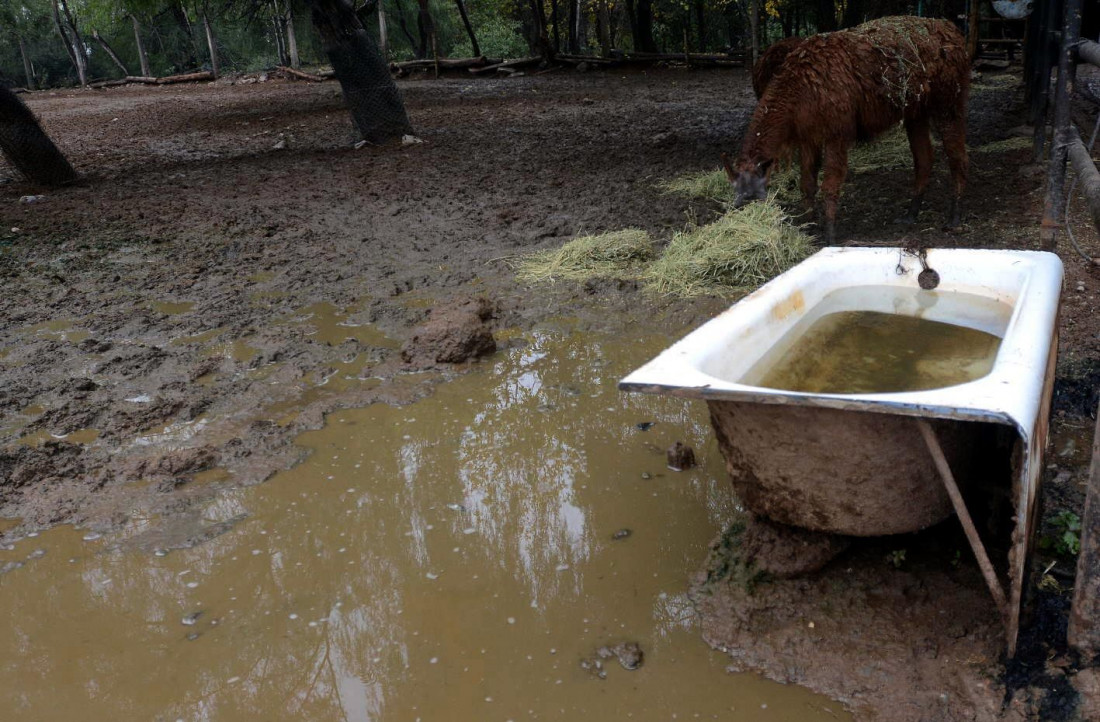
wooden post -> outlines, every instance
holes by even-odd
[[[1080,36],[1082,0],[1065,0],[1063,30],[1054,100],[1053,135],[1052,149],[1048,166],[1046,195],[1044,203],[1044,213],[1041,225],[1040,245],[1042,250],[1055,251],[1057,244],[1057,232],[1060,227],[1065,211],[1065,200],[1064,192],[1068,154],[1068,145],[1071,141],[1070,132],[1072,125],[1070,96],[1076,74],[1076,66],[1074,48]]]
[[[981,0],[969,0],[968,20],[967,25],[968,32],[967,47],[969,56],[972,60],[977,56],[980,24],[980,4]]]
[[[1067,636],[1069,644],[1084,655],[1090,656],[1100,653],[1100,411],[1098,417],[1093,440],[1091,463],[1081,526],[1080,544],[1073,601],[1070,613]]]
[[[300,57],[296,38],[295,21],[293,13],[293,2],[287,2],[286,7],[285,43],[290,67],[295,68],[300,68]]]
[[[1003,620],[1007,620],[1007,598],[973,522],[934,431],[926,420],[920,419],[916,422],[930,452],[977,561]]]

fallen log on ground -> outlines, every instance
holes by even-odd
[[[277,66],[277,70],[287,76],[313,82],[323,82],[333,77],[309,73],[285,66]]]
[[[437,65],[441,69],[458,69],[483,67],[489,65],[499,64],[504,61],[500,59],[489,59],[484,56],[470,58],[451,58],[435,60],[431,59],[425,59],[400,62],[390,64],[391,71],[398,71],[418,69],[434,69]]]
[[[126,78],[122,79],[102,80],[89,83],[89,87],[95,89],[120,86],[128,83],[129,81]]]
[[[531,57],[523,58],[505,61],[488,65],[478,68],[469,68],[470,74],[479,74],[494,71],[501,68],[515,68],[538,64],[542,61],[542,56],[533,56]]]
[[[197,82],[205,80],[215,80],[214,74],[209,71],[202,71],[193,73],[161,77],[156,79],[156,84],[170,84],[188,82]]]
[[[127,76],[123,79],[129,83],[157,84],[158,78],[151,76]]]

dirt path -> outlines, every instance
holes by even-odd
[[[181,511],[224,486],[259,482],[301,457],[292,439],[335,407],[415,400],[455,369],[409,375],[395,352],[401,340],[438,300],[484,293],[498,301],[497,328],[529,328],[552,317],[574,317],[581,326],[617,334],[642,323],[663,330],[684,330],[727,302],[654,300],[627,283],[524,288],[515,283],[507,259],[521,252],[558,245],[580,232],[640,226],[665,239],[686,221],[684,201],[656,191],[655,181],[716,164],[719,151],[736,149],[754,103],[746,74],[733,71],[558,74],[504,80],[410,81],[401,86],[424,144],[404,148],[352,150],[353,133],[336,85],[273,81],[237,87],[225,84],[38,93],[24,96],[87,182],[24,205],[19,197],[40,192],[16,181],[0,187],[0,409],[0,516],[23,518],[24,530],[67,521],[108,529],[135,515]],[[1026,168],[1027,151],[972,156],[969,232],[953,237],[936,230],[946,200],[943,163],[939,156],[923,225],[914,231],[889,225],[906,202],[908,170],[863,175],[846,185],[838,233],[853,243],[897,243],[915,234],[932,245],[1034,247],[1041,180]],[[1050,509],[1078,503],[1100,365],[1096,296],[1100,281],[1067,255],[1067,274]],[[973,141],[997,140],[1020,121],[1012,112],[1019,94],[1011,80],[978,81],[970,111]],[[776,655],[756,665],[775,677]],[[1097,238],[1083,231],[1084,241],[1100,256]]]

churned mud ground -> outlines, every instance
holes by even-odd
[[[728,303],[722,299],[679,301],[654,297],[625,282],[522,287],[507,262],[520,253],[558,245],[579,233],[637,226],[665,239],[692,217],[705,217],[716,209],[660,193],[656,181],[716,165],[719,152],[736,150],[755,103],[743,71],[669,71],[559,73],[503,80],[455,78],[402,82],[410,114],[424,143],[401,148],[353,150],[354,136],[336,85],[277,82],[33,93],[23,96],[86,180],[78,186],[46,192],[13,180],[0,188],[0,516],[20,519],[9,536],[66,521],[105,531],[138,514],[174,520],[223,487],[260,482],[301,458],[293,439],[337,407],[413,402],[463,368],[412,369],[401,360],[398,346],[437,303],[484,294],[497,304],[493,325],[505,347],[512,332],[566,316],[582,331],[629,335],[637,327],[682,333]],[[1004,666],[997,624],[969,555],[952,565],[957,540],[952,527],[922,539],[862,545],[811,578],[743,594],[744,585],[719,588],[703,574],[693,587],[709,642],[730,649],[735,666],[825,691],[868,719],[1071,719],[1095,713],[1097,681],[1060,647],[1074,561],[1050,548],[1037,561],[1035,603],[1020,662]],[[1042,181],[1027,150],[972,155],[967,230],[954,236],[940,232],[947,174],[940,155],[920,226],[893,226],[908,193],[910,171],[885,171],[853,177],[845,188],[838,235],[847,242],[897,245],[914,239],[931,246],[1036,248]],[[1058,385],[1045,499],[1045,534],[1056,535],[1055,514],[1080,507],[1100,378],[1099,278],[1067,249]],[[1019,122],[1020,91],[1012,75],[977,78],[970,110],[972,145],[1005,138]],[[1091,255],[1100,255],[1100,242],[1076,209],[1076,234]],[[186,524],[167,524],[178,546],[202,542]]]

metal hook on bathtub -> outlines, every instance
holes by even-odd
[[[917,277],[918,285],[925,290],[935,289],[940,283],[940,275],[927,264],[927,248],[915,241],[910,241],[900,250],[898,263],[895,270],[898,275],[903,275],[907,272],[903,265],[903,255],[911,255],[916,257],[922,266],[922,270]]]

